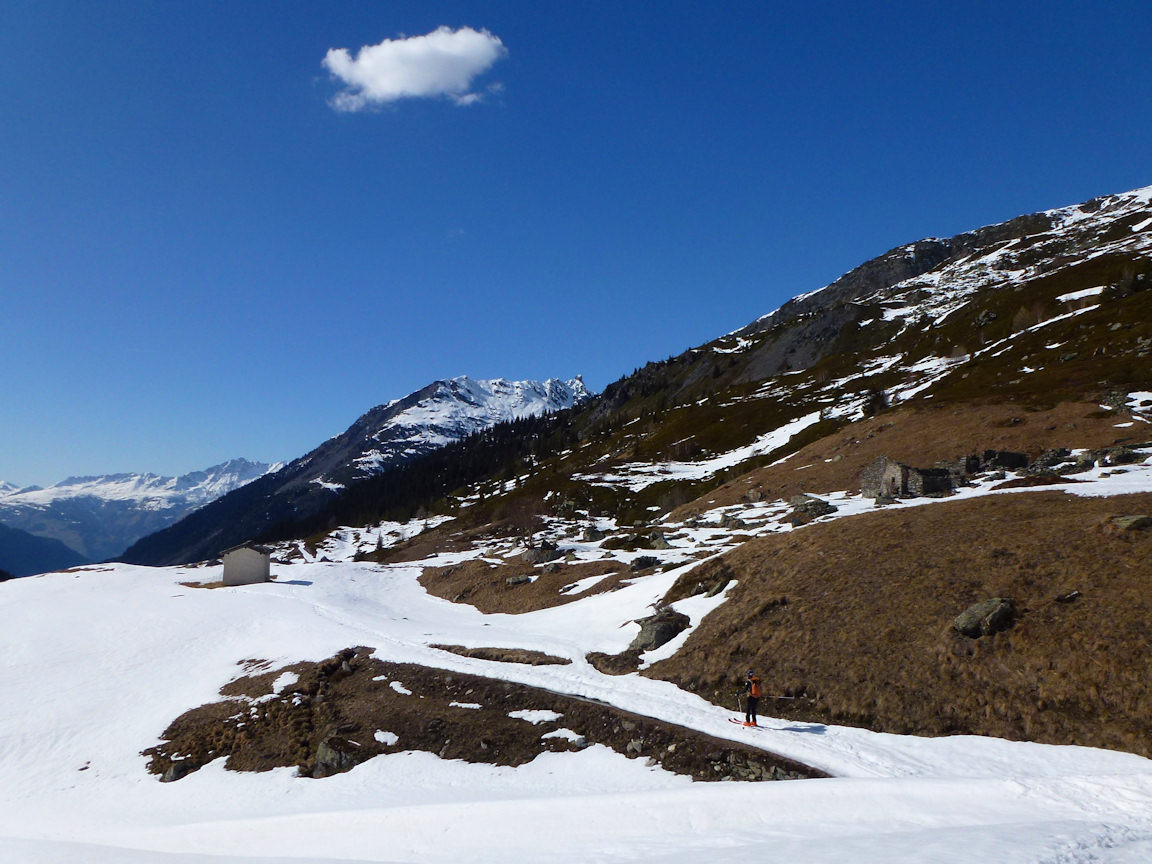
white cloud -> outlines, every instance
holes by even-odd
[[[357,111],[406,98],[448,97],[461,106],[480,101],[481,95],[470,90],[473,80],[508,53],[499,38],[485,30],[478,31],[468,27],[452,30],[446,26],[425,35],[385,40],[378,44],[360,47],[354,58],[345,48],[329,49],[322,65],[347,86],[330,100],[333,108],[343,111]]]

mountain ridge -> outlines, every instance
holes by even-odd
[[[992,399],[1039,408],[1062,401],[1107,401],[1150,389],[1152,249],[1152,186],[965,232],[955,238],[907,244],[863,264],[823,289],[803,294],[743,328],[662,361],[653,361],[607,386],[601,394],[531,432],[532,444],[514,440],[526,431],[494,429],[481,440],[440,455],[405,469],[405,483],[422,470],[421,505],[440,499],[439,512],[450,514],[482,493],[485,504],[460,517],[469,522],[531,506],[545,513],[547,496],[629,521],[680,505],[742,473],[777,460],[853,422],[902,404],[917,406]],[[297,527],[285,522],[269,539],[308,535],[330,524],[356,525],[375,519],[409,518],[417,502],[399,500],[387,481],[367,479]],[[499,485],[484,470],[523,478],[522,489],[491,494]],[[479,456],[479,447],[508,453],[503,464]],[[909,264],[918,247],[938,250],[920,257],[923,267]],[[980,442],[955,442],[956,455]],[[787,427],[796,430],[779,441],[773,435]],[[1054,434],[1050,447],[1067,444]],[[703,471],[701,459],[717,467]]]
[[[262,475],[277,466],[236,458],[208,468],[178,476],[166,476],[147,472],[73,476],[46,487],[34,486],[19,488],[11,484],[0,485],[0,522],[33,535],[56,540],[74,551],[84,560],[104,560],[120,553],[139,538],[169,525],[198,507]]]
[[[341,433],[251,485],[225,496],[177,524],[139,541],[123,553],[123,560],[134,563],[174,563],[211,557],[221,550],[252,538],[283,519],[306,517],[318,511],[350,483],[379,474],[384,468],[400,465],[497,424],[536,416],[576,405],[592,397],[580,378],[515,381],[462,376],[433,382],[403,398],[369,409]]]

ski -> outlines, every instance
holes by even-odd
[[[743,727],[745,726],[744,721],[739,719],[728,717],[729,722],[730,722]],[[747,728],[759,729],[764,727],[759,726],[744,727]]]

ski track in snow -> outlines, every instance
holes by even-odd
[[[583,659],[588,651],[622,651],[639,629],[634,620],[647,615],[701,548],[718,553],[732,547],[714,542],[720,517],[737,514],[755,535],[791,529],[780,501],[717,508],[661,557],[680,566],[635,579],[617,591],[580,598],[565,605],[519,615],[490,614],[431,596],[416,582],[423,565],[512,555],[516,549],[493,544],[412,564],[381,566],[350,561],[357,552],[413,536],[426,522],[340,529],[309,559],[274,564],[275,583],[206,591],[179,584],[219,578],[219,568],[150,568],[111,564],[0,584],[0,652],[0,860],[17,862],[216,864],[223,862],[511,862],[740,861],[760,857],[811,862],[1019,862],[1023,864],[1146,864],[1152,851],[1152,762],[1132,754],[967,736],[925,738],[769,718],[757,733],[726,722],[731,713],[663,681],[600,674]],[[252,775],[225,771],[220,759],[175,783],[159,784],[140,755],[183,710],[217,699],[220,686],[243,672],[237,662],[262,657],[274,668],[300,660],[319,660],[358,643],[373,646],[379,658],[485,675],[593,699],[789,756],[833,774],[836,779],[761,783],[696,783],[597,746],[576,753],[546,754],[517,769],[462,763],[415,751],[378,757],[324,781],[297,777],[293,768]],[[1064,488],[1069,493],[1110,495],[1152,490],[1152,450],[1141,463],[1117,469],[1098,467]],[[568,666],[529,666],[468,658],[429,647],[437,643],[526,648],[571,659]],[[600,557],[599,543],[562,539],[560,519],[545,530],[580,560]],[[840,509],[823,521],[870,511],[875,503],[839,492],[825,497]],[[695,624],[725,599],[723,595],[675,603]],[[977,483],[952,497],[1030,493]],[[645,656],[646,663],[671,654],[684,636]],[[934,499],[912,499],[897,506],[932,506]],[[1133,408],[1152,394],[1132,394]],[[587,520],[610,530],[612,520]]]

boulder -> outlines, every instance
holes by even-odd
[[[322,778],[349,770],[355,765],[355,760],[352,754],[354,747],[349,741],[336,737],[329,737],[319,744],[313,764],[312,778]]]
[[[650,542],[650,548],[657,550],[664,550],[671,549],[672,546],[661,532],[654,532],[649,536]]]
[[[1114,516],[1106,519],[1102,525],[1102,530],[1108,534],[1117,534],[1152,529],[1152,516],[1144,514],[1134,514],[1136,515]]]
[[[806,495],[796,495],[791,498],[789,502],[793,509],[793,514],[802,514],[813,519],[836,512],[838,508],[824,500],[814,496]]]
[[[512,587],[519,585],[528,583],[532,581],[531,575],[525,574],[519,574],[519,575],[508,577],[505,581],[507,586]]]
[[[1143,461],[1144,456],[1132,448],[1127,446],[1121,446],[1108,449],[1106,456],[1106,464],[1115,466],[1116,465],[1134,464]]]
[[[638,557],[631,562],[629,569],[634,572],[658,566],[661,560],[653,556],[644,555]]]
[[[1010,599],[997,597],[988,599],[972,605],[954,620],[952,627],[964,636],[975,639],[1008,629],[1013,625],[1016,616],[1014,603]]]
[[[520,556],[520,560],[529,564],[537,564],[550,562],[562,557],[562,553],[553,546],[549,548],[543,546],[536,548],[531,548],[524,551]]]
[[[605,532],[593,526],[589,526],[583,531],[582,540],[586,542],[597,542],[604,539],[607,536]]]
[[[173,782],[182,778],[189,773],[192,767],[190,761],[185,760],[173,761],[163,773],[161,777],[161,782]]]
[[[707,597],[714,597],[724,590],[731,581],[729,578],[723,578],[716,581],[711,587],[707,589],[706,594]]]
[[[685,614],[669,609],[665,609],[651,616],[637,621],[641,628],[640,632],[635,638],[629,647],[628,651],[651,651],[667,643],[690,625],[690,618]]]
[[[1012,451],[1000,451],[990,449],[983,451],[982,460],[985,466],[1010,470],[1020,470],[1028,467],[1029,461],[1027,454]]]

